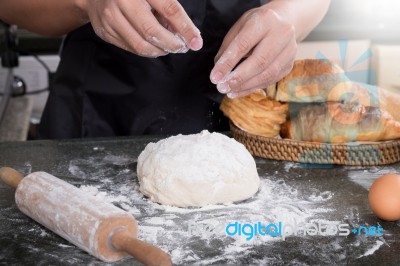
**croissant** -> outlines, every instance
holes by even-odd
[[[357,141],[378,141],[391,140],[400,138],[400,122],[396,121],[390,113],[377,107],[370,106],[366,106],[356,103],[348,103],[330,102],[314,105],[307,105],[301,108],[296,117],[293,118],[282,125],[281,134],[282,137],[296,140],[316,142],[320,142],[339,143]]]
[[[267,95],[272,99],[283,102],[298,103],[340,102],[350,103],[357,102],[365,106],[377,107],[389,113],[396,121],[400,121],[400,113],[398,110],[400,103],[400,94],[386,89],[371,85],[354,82],[347,77],[345,71],[335,64],[328,60],[322,60],[307,59],[295,61],[291,72],[277,83],[267,88]]]
[[[267,87],[266,89],[242,98],[232,99],[225,97],[222,102],[220,108],[236,126],[250,133],[267,137],[277,137],[280,132],[281,137],[306,141],[338,143],[356,141],[374,141],[400,139],[400,94],[374,86],[350,81],[341,68],[328,60],[305,59],[295,61],[292,71],[277,83]]]
[[[268,137],[275,137],[279,135],[281,123],[285,123],[288,112],[288,104],[269,99],[266,95],[265,91],[260,90],[256,92],[244,97],[232,99],[224,97],[220,107],[223,112],[235,125],[243,130],[252,134]]]
[[[302,59],[304,60],[296,60],[290,73],[283,78],[276,84],[267,87],[267,95],[271,98],[283,102],[326,102],[327,96],[326,94],[336,85],[349,80],[344,74],[344,70],[332,62],[328,60]]]

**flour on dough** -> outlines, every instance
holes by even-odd
[[[212,204],[226,204],[247,199],[253,196],[258,190],[260,182],[254,159],[244,146],[233,139],[221,134],[204,131],[198,134],[188,135],[179,135],[167,138],[155,143],[149,143],[138,158],[137,171],[140,184],[140,191],[153,201],[166,205],[182,207],[199,207]]]

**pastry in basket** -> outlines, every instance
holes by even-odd
[[[371,85],[354,82],[349,79],[343,69],[328,60],[305,59],[295,61],[291,72],[276,84],[267,88],[267,95],[271,98],[281,102],[302,103],[335,102],[342,102],[349,103],[358,102],[366,106],[377,107],[391,114],[396,121],[400,121],[400,112],[397,110],[400,103],[400,94],[386,89]]]
[[[305,106],[300,109],[296,117],[292,118],[283,125],[281,131],[281,137],[302,141],[340,143],[355,141],[378,141],[391,140],[400,138],[400,122],[396,121],[389,113],[384,110],[377,107],[365,106],[356,102],[351,103],[329,102],[330,103],[310,104]]]
[[[220,108],[223,112],[236,126],[245,131],[252,134],[268,137],[275,137],[279,135],[281,124],[285,123],[288,112],[288,104],[278,102],[267,97],[265,91],[261,90],[244,97],[232,99],[225,96],[221,104]]]
[[[271,98],[283,102],[326,102],[327,94],[335,85],[348,80],[348,79],[344,74],[344,70],[332,62],[328,60],[304,59],[302,60],[296,60],[290,73],[274,85],[269,86],[267,89],[267,95]]]

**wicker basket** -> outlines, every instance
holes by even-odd
[[[400,140],[391,141],[364,143],[352,143],[340,144],[320,143],[296,141],[284,139],[269,138],[250,134],[240,129],[232,123],[230,123],[231,130],[234,138],[245,146],[253,156],[261,157],[271,159],[292,161],[304,163],[321,164],[354,165],[384,165],[394,163],[400,161]]]

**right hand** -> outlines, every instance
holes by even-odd
[[[138,55],[146,57],[156,57],[172,53],[186,53],[189,49],[197,51],[202,48],[203,42],[199,31],[193,23],[177,0],[84,0],[84,8],[95,32],[101,38],[107,42]]]

